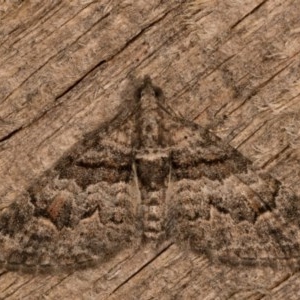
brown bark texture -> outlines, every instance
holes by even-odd
[[[0,5],[0,209],[4,209],[29,187],[32,182],[53,166],[58,159],[87,133],[113,118],[126,97],[124,92],[135,78],[143,78],[146,74],[162,89],[168,105],[185,118],[207,128],[251,160],[256,167],[263,169],[300,195],[299,179],[300,145],[300,2],[293,0],[192,0],[183,1],[109,0],[94,1],[90,0],[12,1],[1,0]],[[240,299],[300,299],[300,274],[266,267],[247,268],[213,264],[206,258],[172,244],[157,253],[143,249],[136,251],[125,249],[110,260],[94,268],[54,274],[26,274],[4,271],[0,272],[0,299]]]

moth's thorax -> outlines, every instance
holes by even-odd
[[[135,160],[137,172],[141,184],[144,189],[149,190],[154,190],[162,188],[166,186],[169,173],[170,173],[169,154],[166,152],[139,151],[136,156]]]
[[[152,86],[146,85],[144,89],[141,91],[140,102],[140,108],[137,120],[137,130],[139,133],[140,144],[140,148],[157,148],[161,144],[160,139],[161,126],[162,118],[158,102],[158,99]]]

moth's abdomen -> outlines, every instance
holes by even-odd
[[[168,153],[157,152],[159,153],[138,153],[135,160],[138,181],[141,194],[141,203],[142,213],[141,215],[143,227],[143,235],[146,240],[157,240],[164,235],[164,225],[166,206],[166,190],[168,185],[170,170],[170,162]]]
[[[142,193],[142,206],[143,216],[142,214],[143,222],[143,235],[146,240],[157,240],[163,235],[164,231],[165,209],[165,193],[164,189],[159,191],[155,191],[147,192]]]

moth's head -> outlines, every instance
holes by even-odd
[[[138,92],[138,99],[140,103],[142,109],[147,110],[157,109],[158,107],[158,102],[159,102],[162,95],[162,90],[157,87],[153,85],[150,77],[146,76],[144,79],[143,83],[139,89]]]

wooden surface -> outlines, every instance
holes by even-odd
[[[32,181],[49,168],[75,143],[86,133],[113,118],[119,106],[127,96],[123,92],[133,82],[127,78],[140,78],[147,74],[151,76],[155,84],[161,87],[170,106],[186,118],[206,127],[237,149],[258,167],[263,168],[299,194],[300,126],[299,118],[300,106],[300,2],[293,0],[147,1],[81,0],[71,1],[5,1],[0,2],[0,209],[4,208],[29,186]],[[0,299],[300,299],[300,274],[264,268],[247,269],[213,265],[206,259],[171,244],[158,253],[149,249],[125,250],[116,257],[95,269],[50,275],[23,274],[1,271],[0,276]]]

